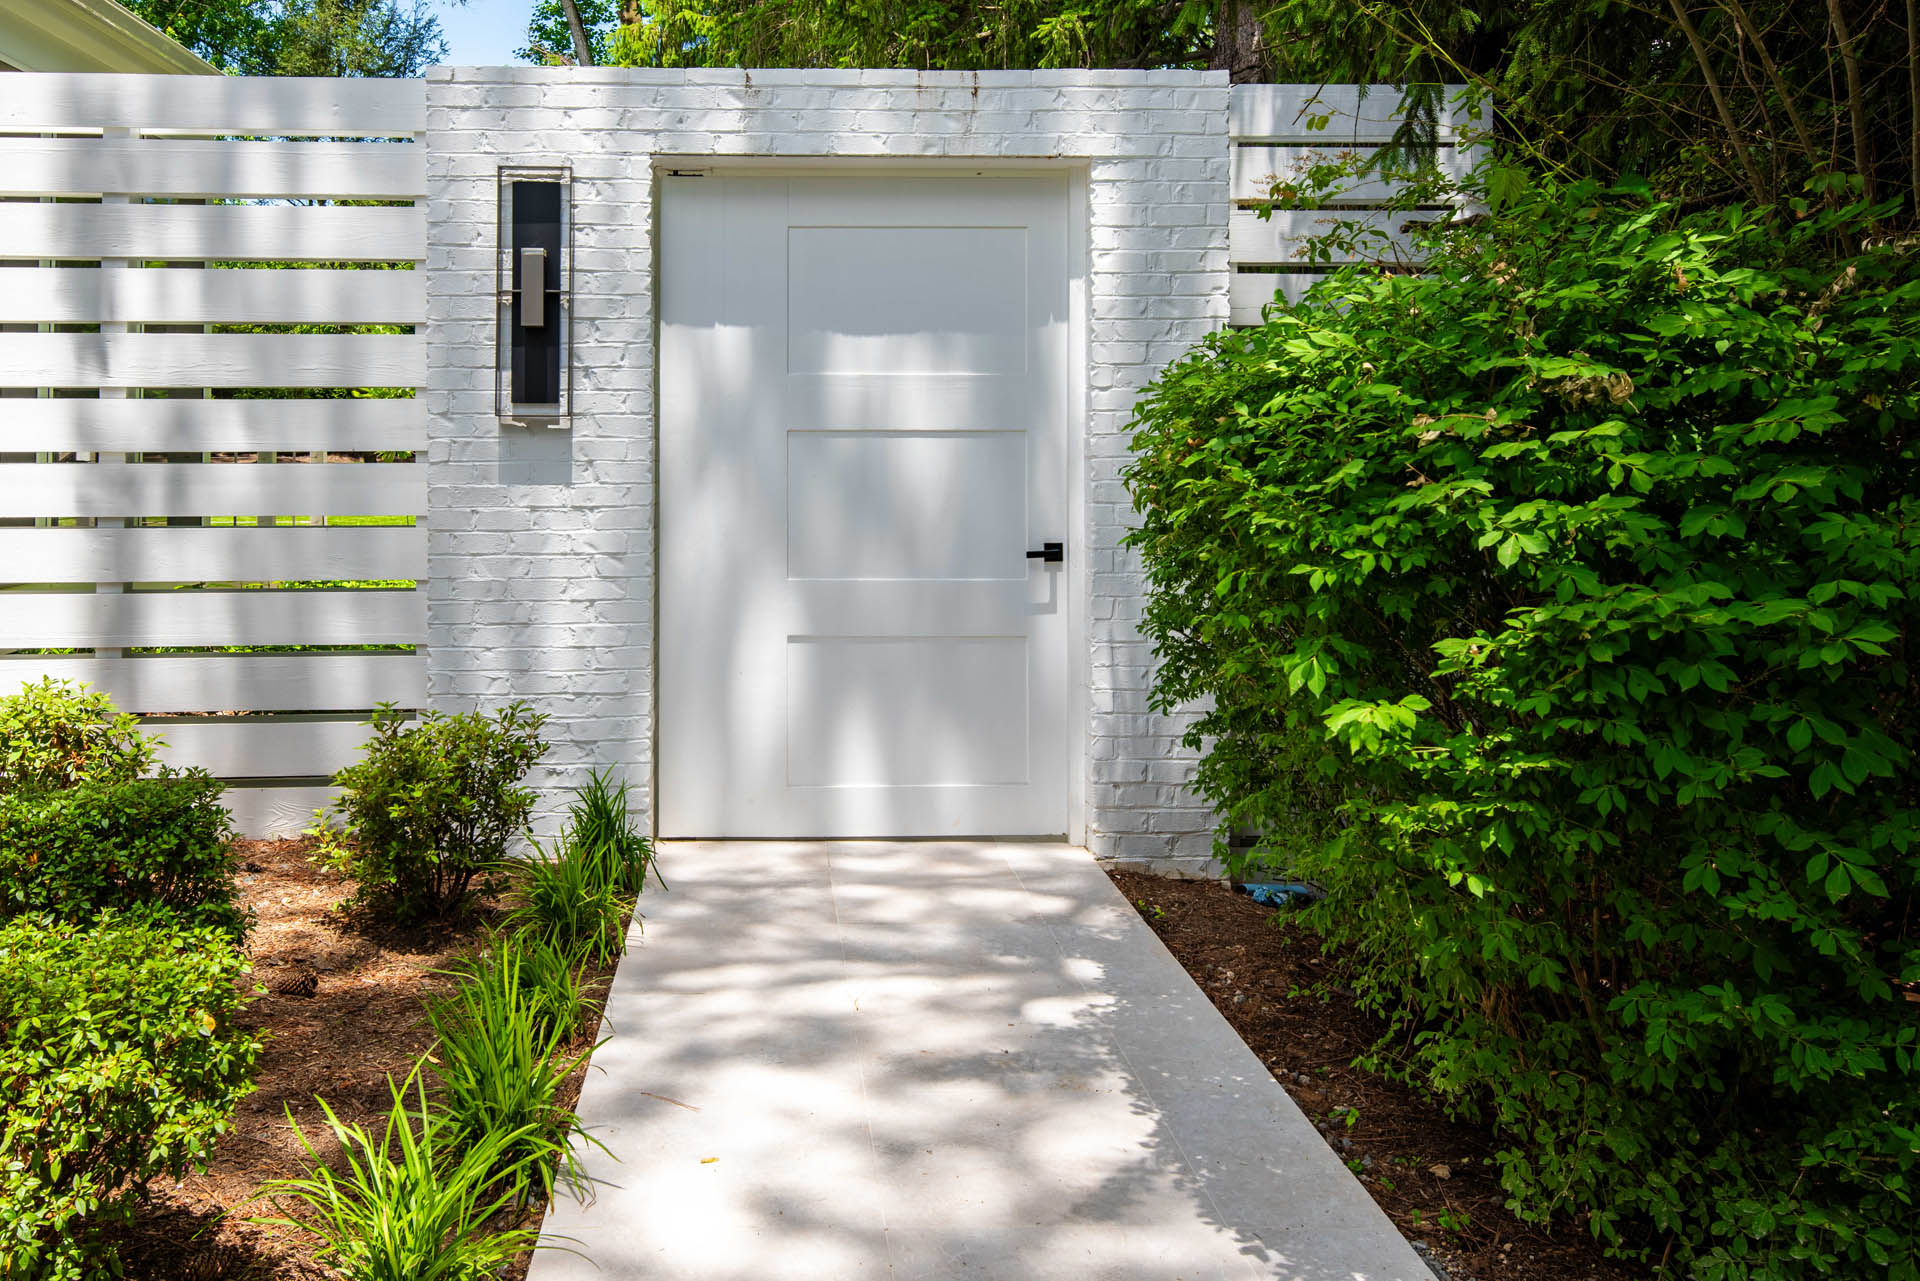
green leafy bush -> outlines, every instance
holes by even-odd
[[[509,927],[556,949],[578,962],[606,964],[624,953],[625,945],[622,917],[628,902],[618,889],[630,866],[619,860],[617,847],[586,845],[564,836],[550,855],[535,843],[536,857],[521,862],[515,870],[515,904],[506,921]]]
[[[350,1281],[484,1281],[538,1241],[538,1229],[515,1227],[491,1232],[486,1221],[509,1206],[512,1193],[494,1191],[500,1167],[517,1159],[553,1159],[530,1126],[480,1135],[464,1147],[454,1141],[446,1120],[428,1107],[417,1069],[404,1085],[392,1086],[392,1102],[378,1138],[360,1126],[343,1124],[324,1100],[319,1103],[345,1158],[345,1171],[337,1172],[321,1158],[289,1112],[289,1121],[307,1154],[309,1173],[303,1177],[269,1182],[260,1195],[298,1201],[310,1212],[307,1221],[267,1217],[257,1221],[314,1232],[325,1243],[319,1253]],[[410,1087],[418,1106],[408,1105]]]
[[[106,783],[129,781],[144,774],[153,763],[156,739],[140,734],[134,716],[115,712],[109,697],[101,691],[88,692],[68,681],[51,679],[24,684],[20,693],[0,698],[0,794],[67,787],[86,779]]]
[[[546,749],[539,732],[547,718],[516,702],[493,715],[430,713],[411,726],[387,705],[373,716],[374,735],[359,762],[337,773],[332,782],[346,790],[332,807],[341,820],[339,828],[318,827],[321,860],[358,881],[360,898],[383,900],[401,920],[447,915],[459,911],[474,888],[490,886],[511,841],[529,817],[536,795],[519,782]]]
[[[617,888],[624,894],[636,896],[643,892],[649,869],[663,889],[667,887],[655,864],[653,843],[640,831],[631,812],[629,784],[623,779],[616,784],[610,771],[594,770],[585,786],[575,789],[575,801],[569,806],[568,837],[572,842],[601,851],[613,866]]]
[[[202,1166],[238,1103],[249,1091],[260,1038],[235,1027],[248,965],[223,932],[125,920],[108,913],[85,925],[22,918],[0,925],[0,1276],[59,1281],[103,1275],[114,1268],[113,1251],[91,1240],[91,1229],[128,1215],[133,1197],[150,1179]]]
[[[184,923],[219,928],[237,941],[246,933],[246,916],[236,905],[229,813],[219,804],[224,785],[201,771],[128,781],[84,781],[57,791],[15,792],[0,796],[0,916],[40,912],[78,921],[108,907],[136,914],[164,913]]]
[[[1390,1016],[1403,1067],[1452,1105],[1497,1125],[1504,1185],[1527,1219],[1579,1213],[1616,1249],[1703,1278],[1920,1275],[1920,1220],[1910,1200],[1920,1163],[1919,1016],[1902,994],[1919,988],[1920,778],[1912,749],[1920,564],[1920,278],[1906,244],[1847,254],[1871,219],[1862,209],[1684,214],[1634,191],[1542,187],[1448,238],[1424,277],[1346,272],[1256,330],[1218,335],[1162,377],[1140,407],[1129,483],[1145,518],[1135,536],[1153,588],[1144,624],[1160,655],[1158,707],[1200,705],[1188,741],[1205,752],[1198,783],[1232,829],[1260,834],[1248,858],[1281,863],[1331,890],[1308,918],[1357,957],[1361,995]]]
[[[572,1033],[523,974],[524,954],[515,946],[500,950],[489,963],[462,977],[449,997],[428,1003],[428,1020],[438,1039],[429,1059],[440,1082],[436,1097],[451,1140],[471,1150],[498,1133],[522,1136],[498,1149],[498,1176],[509,1185],[516,1204],[550,1200],[556,1170],[574,1170],[575,1155],[567,1140],[584,1134],[574,1113],[561,1101],[565,1079],[591,1050],[569,1056],[565,1049]]]

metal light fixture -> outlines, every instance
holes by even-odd
[[[498,170],[498,208],[499,242],[496,279],[498,310],[496,413],[502,420],[565,427],[570,414],[571,168],[503,166]]]

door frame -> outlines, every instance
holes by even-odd
[[[1066,842],[1077,847],[1086,845],[1089,783],[1092,654],[1089,631],[1093,552],[1088,504],[1087,444],[1090,378],[1089,319],[1090,261],[1089,163],[1085,160],[1048,158],[719,156],[653,153],[650,178],[651,318],[653,495],[649,513],[650,557],[649,719],[647,824],[650,836],[657,836],[660,745],[661,534],[660,511],[662,265],[670,248],[663,243],[664,177],[729,173],[771,177],[872,177],[880,173],[973,177],[1041,173],[1061,174],[1066,181],[1068,287],[1067,454],[1067,540],[1072,553],[1062,576],[1067,599],[1066,742]]]

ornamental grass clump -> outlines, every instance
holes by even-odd
[[[558,950],[580,964],[606,965],[625,952],[625,938],[621,921],[632,901],[620,891],[626,868],[606,846],[587,846],[569,835],[561,837],[550,853],[534,840],[535,856],[520,863],[515,870],[515,905],[505,921],[509,928]]]
[[[439,1083],[434,1098],[449,1141],[469,1150],[500,1134],[520,1135],[496,1152],[496,1175],[517,1206],[550,1201],[555,1175],[575,1171],[577,1157],[568,1140],[583,1135],[577,1116],[561,1101],[566,1078],[592,1051],[566,1052],[575,1030],[554,1015],[552,997],[526,980],[522,949],[509,945],[498,950],[487,963],[459,975],[452,995],[429,1003],[426,1016],[438,1040],[427,1058]]]
[[[593,770],[586,785],[575,789],[575,799],[569,808],[567,829],[569,841],[600,853],[611,864],[611,874],[617,889],[624,894],[637,897],[644,889],[649,870],[663,890],[667,887],[657,868],[651,841],[640,831],[631,809],[629,783],[623,779],[615,784],[611,771]]]
[[[1197,783],[1232,830],[1258,834],[1249,857],[1328,887],[1307,918],[1354,956],[1361,998],[1391,1021],[1377,1058],[1497,1130],[1503,1184],[1523,1219],[1581,1216],[1611,1248],[1667,1275],[1731,1278],[1920,1277],[1920,1003],[1920,772],[1911,743],[1920,700],[1912,649],[1920,623],[1920,279],[1911,245],[1867,236],[1880,210],[1841,207],[1843,186],[1776,210],[1686,213],[1634,189],[1540,185],[1440,239],[1424,276],[1345,270],[1255,330],[1219,334],[1164,375],[1140,404],[1131,470],[1163,711],[1203,704],[1187,741],[1204,752]]]
[[[404,1084],[389,1083],[392,1099],[379,1133],[341,1122],[326,1102],[317,1100],[344,1157],[344,1169],[336,1171],[319,1153],[288,1110],[288,1121],[307,1156],[308,1174],[266,1183],[260,1196],[298,1202],[306,1211],[303,1221],[278,1216],[255,1221],[312,1232],[324,1243],[318,1255],[350,1281],[484,1281],[538,1242],[537,1227],[491,1227],[489,1221],[513,1204],[512,1175],[532,1162],[554,1159],[536,1125],[502,1128],[474,1136],[457,1131],[453,1122],[430,1107],[417,1068]]]

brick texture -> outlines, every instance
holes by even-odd
[[[563,789],[593,765],[624,769],[644,798],[651,774],[655,451],[655,165],[662,159],[743,156],[1046,159],[1084,172],[1090,228],[1086,470],[1087,652],[1077,657],[1089,680],[1086,841],[1097,855],[1142,866],[1197,865],[1209,849],[1211,817],[1186,787],[1192,764],[1180,741],[1186,721],[1149,712],[1151,650],[1138,633],[1142,585],[1136,557],[1119,546],[1133,515],[1120,480],[1138,390],[1228,317],[1228,85],[1224,73],[1087,71],[967,73],[457,68],[428,73],[429,405],[430,695],[437,708],[491,707],[522,697],[550,716],[541,829],[551,831]],[[570,432],[502,426],[493,415],[497,165],[568,163],[574,175],[574,415]]]

